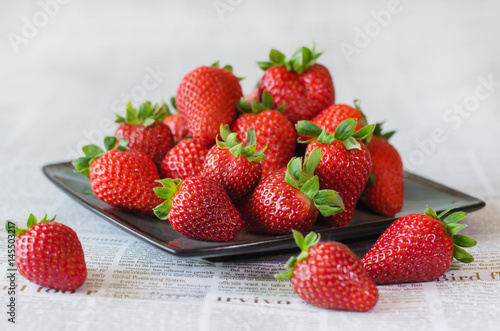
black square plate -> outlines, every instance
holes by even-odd
[[[173,229],[168,221],[162,221],[154,217],[139,216],[121,211],[108,205],[97,198],[93,192],[88,178],[75,172],[71,162],[66,162],[47,165],[43,167],[43,172],[55,185],[84,206],[112,223],[171,254],[181,257],[215,258],[266,253],[289,249],[296,247],[292,235],[261,235],[242,232],[232,241],[223,243],[194,240],[182,236]],[[416,212],[423,212],[427,205],[440,212],[452,207],[462,211],[469,212],[480,209],[486,205],[483,201],[421,177],[410,173],[405,173],[405,198],[402,210],[394,217],[387,217],[375,214],[366,209],[359,207],[356,211],[353,219],[349,225],[344,227],[329,227],[316,224],[311,230],[321,234],[322,238],[327,240],[346,241],[360,240],[379,236],[397,217]]]

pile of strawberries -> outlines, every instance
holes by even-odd
[[[172,114],[166,104],[156,105],[146,102],[136,109],[129,103],[125,116],[117,115],[118,128],[114,137],[105,138],[105,150],[92,144],[83,148],[85,156],[74,161],[75,170],[90,177],[90,184],[97,197],[112,206],[138,214],[155,215],[161,219],[167,219],[178,232],[190,238],[213,241],[230,241],[242,230],[268,234],[291,234],[293,229],[305,232],[317,222],[332,226],[344,226],[350,223],[359,200],[381,215],[393,216],[400,211],[403,203],[404,174],[400,156],[377,125],[369,125],[356,100],[353,106],[335,103],[335,89],[329,70],[316,62],[321,53],[303,46],[289,60],[278,50],[271,50],[269,62],[257,62],[264,72],[255,90],[243,97],[239,78],[234,75],[230,66],[220,67],[218,63],[194,69],[183,78],[171,103],[177,112]]]
[[[352,105],[336,104],[334,84],[328,69],[316,62],[321,53],[302,46],[289,60],[279,51],[271,50],[269,62],[257,62],[264,72],[256,89],[243,98],[239,78],[234,75],[230,66],[221,67],[217,64],[195,68],[183,78],[171,103],[178,113],[171,114],[168,105],[153,105],[147,101],[136,109],[129,103],[125,116],[117,116],[118,128],[114,137],[107,137],[104,142],[105,150],[92,144],[83,148],[84,156],[74,161],[75,170],[90,177],[90,184],[97,197],[112,206],[138,214],[155,215],[162,220],[168,220],[175,230],[188,238],[211,241],[231,241],[243,230],[266,234],[293,234],[301,252],[298,257],[292,257],[285,267],[289,270],[277,276],[278,280],[291,277],[293,288],[305,301],[319,307],[363,311],[371,309],[378,300],[377,284],[434,280],[449,268],[454,257],[463,262],[472,262],[472,257],[461,248],[475,245],[474,239],[455,234],[466,225],[457,224],[466,214],[458,212],[445,217],[449,210],[438,215],[430,207],[422,214],[412,214],[400,218],[381,236],[373,248],[360,261],[346,245],[335,242],[320,242],[318,234],[311,233],[304,238],[301,233],[308,230],[317,222],[336,227],[346,226],[352,220],[357,203],[362,203],[378,214],[392,217],[401,211],[403,202],[404,174],[400,156],[388,140],[394,132],[382,133],[380,125],[369,124],[357,100]]]

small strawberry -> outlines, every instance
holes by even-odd
[[[316,221],[320,211],[325,217],[345,210],[341,198],[334,190],[319,190],[318,176],[313,173],[321,158],[321,152],[316,148],[302,164],[302,158],[294,158],[289,161],[286,171],[273,173],[261,181],[253,193],[238,206],[244,222],[244,227],[246,231],[273,234],[289,234],[294,229],[300,231],[308,230]]]
[[[55,217],[48,219],[47,214],[39,222],[34,215],[30,214],[27,224],[28,229],[21,229],[14,225],[16,238],[15,245],[15,259],[17,268],[20,274],[27,279],[32,282],[45,287],[71,291],[78,289],[86,280],[87,272],[83,249],[75,231],[62,223],[54,222]],[[7,220],[6,225],[7,231],[12,233],[12,223]]]
[[[367,146],[371,156],[372,166],[372,171],[370,179],[363,193],[361,199],[369,208],[378,213],[387,216],[393,216],[402,209],[404,198],[404,173],[402,160],[398,152],[387,140],[394,134],[394,131],[383,134],[381,132],[381,124],[377,124],[372,138],[370,142]]]
[[[175,230],[188,238],[222,242],[229,241],[235,238],[242,228],[242,221],[240,216],[224,189],[219,182],[206,177],[198,176],[193,176],[184,180],[167,178],[158,181],[164,186],[154,188],[156,194],[165,201],[154,209],[155,215],[162,220],[168,219]]]
[[[259,101],[259,91],[258,84],[256,87],[251,90],[251,91],[244,95],[244,100],[249,103],[253,100],[254,101]]]
[[[283,114],[288,117],[293,124],[301,120],[309,120],[321,111],[335,102],[335,92],[333,82],[330,74],[327,68],[315,62],[322,53],[316,53],[315,49],[310,49],[302,46],[290,59],[286,60],[285,55],[278,51],[273,49],[270,53],[270,62],[258,62],[258,65],[265,71],[259,83],[259,95],[261,99],[264,91],[268,91],[278,107],[285,106]]]
[[[191,135],[203,144],[209,147],[215,144],[215,139],[219,131],[220,125],[229,125],[233,120],[237,111],[236,104],[242,96],[242,92],[238,77],[233,74],[230,65],[220,69],[217,62],[212,67],[203,66],[199,67],[187,74],[182,80],[178,88],[176,99],[176,105],[179,112],[184,118],[188,124]]]
[[[89,177],[91,187],[99,199],[112,206],[138,214],[153,215],[153,208],[162,202],[154,193],[153,188],[160,185],[154,181],[159,179],[158,171],[152,159],[146,154],[138,150],[128,149],[126,139],[113,137],[106,137],[104,141],[106,152],[96,145],[89,145],[82,147],[86,156],[76,159],[73,163],[77,172]]]
[[[456,223],[468,215],[463,212],[457,212],[447,216],[444,220],[440,219],[454,208],[451,208],[437,215],[435,211],[428,207],[423,214],[410,214],[397,219],[379,238],[375,244],[365,255],[362,259],[365,268],[370,277],[378,284],[383,284],[431,281],[441,276],[449,269],[454,258],[465,263],[473,262],[473,257],[463,249],[459,247],[471,247],[476,244],[476,240],[456,233],[467,225]]]
[[[204,161],[209,150],[210,149],[192,138],[183,138],[178,144],[168,151],[162,162],[160,170],[160,174],[162,178],[183,179],[193,176],[202,174]]]
[[[157,106],[157,105],[152,106],[149,101],[140,105],[138,109],[134,109],[129,102],[127,106],[126,117],[117,116],[116,122],[121,124],[115,132],[115,137],[127,139],[129,148],[139,150],[145,153],[151,157],[158,167],[167,151],[172,148],[174,143],[172,135],[169,128],[162,122],[166,114],[166,105]]]
[[[262,161],[262,177],[265,177],[278,168],[285,167],[290,159],[294,156],[296,143],[296,134],[295,129],[291,122],[282,114],[283,108],[274,109],[274,104],[269,93],[266,90],[263,95],[263,99],[262,103],[255,101],[249,103],[242,99],[240,102],[239,109],[243,114],[236,119],[231,126],[231,130],[237,133],[237,138],[241,141],[247,140],[247,132],[249,128],[254,127],[257,137],[256,149],[263,149],[267,144],[266,159]]]
[[[167,114],[163,121],[164,124],[168,126],[172,134],[175,143],[177,143],[183,139],[189,136],[189,128],[186,122],[183,117],[180,113],[172,113],[168,107],[166,107]],[[171,97],[171,102],[174,109],[177,110],[175,102],[175,97]]]
[[[311,232],[304,238],[300,232],[294,230],[293,234],[296,242],[302,252],[296,257],[291,257],[284,267],[289,270],[274,276],[279,280],[290,278],[294,290],[306,303],[322,308],[363,312],[372,309],[377,303],[379,296],[376,286],[367,274],[361,262],[353,252],[344,244],[337,242],[320,242],[320,235],[315,233]]]
[[[357,201],[367,183],[371,169],[371,161],[369,152],[365,145],[356,140],[364,139],[372,133],[374,125],[369,125],[354,133],[357,122],[355,119],[348,119],[340,123],[333,135],[320,128],[316,124],[306,121],[300,121],[296,126],[298,133],[307,136],[318,137],[311,142],[306,149],[306,155],[316,148],[318,148],[322,151],[323,157],[315,172],[318,175],[321,188],[336,190],[342,198],[345,205],[345,212],[333,215],[328,218],[328,222],[334,226],[344,226],[348,224],[353,217]]]
[[[357,131],[368,124],[365,116],[361,110],[360,105],[358,100],[354,100],[355,109],[349,105],[341,104],[334,104],[321,111],[320,113],[313,117],[310,121],[315,124],[322,128],[324,128],[326,132],[333,134],[340,123],[346,119],[353,118],[357,120],[357,124],[355,130]],[[302,140],[306,140],[310,137],[301,137]]]
[[[227,125],[223,126],[221,125],[220,130],[222,141],[217,140],[217,144],[210,149],[205,159],[203,166],[203,175],[220,182],[231,198],[233,202],[236,203],[246,196],[249,195],[259,182],[262,175],[262,167],[260,163],[266,157],[264,153],[267,146],[259,150],[256,149],[256,136],[253,128],[248,129],[246,146],[236,138],[237,134],[231,131]]]

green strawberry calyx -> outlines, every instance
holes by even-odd
[[[126,117],[116,114],[117,117],[115,121],[117,123],[126,123],[132,125],[142,125],[146,127],[150,126],[156,122],[160,122],[171,113],[166,104],[164,103],[160,105],[155,104],[154,106],[149,102],[142,103],[137,109],[132,106],[131,102],[127,103],[126,113]]]
[[[369,139],[373,133],[375,126],[374,124],[368,125],[355,132],[354,131],[358,121],[352,117],[341,122],[336,129],[334,134],[329,133],[314,123],[309,121],[299,121],[296,125],[296,129],[299,134],[312,137],[317,137],[318,142],[326,144],[330,144],[335,140],[341,141],[347,150],[356,149],[361,149],[361,146],[358,140]],[[299,142],[304,143],[309,143],[314,139],[311,139],[304,141],[299,138]]]
[[[389,140],[396,132],[395,130],[387,132],[383,132],[382,127],[385,122],[379,122],[378,124],[377,122],[373,133],[373,135],[384,139]]]
[[[342,199],[336,191],[332,190],[319,190],[319,180],[317,175],[314,175],[314,171],[320,162],[322,156],[320,148],[315,148],[302,163],[302,158],[295,157],[290,160],[287,166],[287,170],[285,174],[285,182],[299,190],[306,195],[309,199],[313,200],[315,206],[323,216],[327,217],[344,211],[345,209]]]
[[[312,49],[305,47],[300,48],[293,54],[291,58],[287,60],[285,55],[281,52],[275,49],[271,49],[269,56],[269,61],[257,62],[258,66],[263,70],[267,70],[273,66],[285,66],[288,71],[292,71],[301,74],[316,63],[317,58],[322,55],[323,52],[316,52],[314,42]]]
[[[106,152],[115,149],[124,151],[128,149],[128,140],[124,138],[118,138],[111,136],[106,136],[104,142],[105,150],[96,145],[87,145],[82,148],[85,155],[86,156],[75,159],[72,163],[75,168],[76,172],[84,175],[90,177],[89,169],[92,163]]]
[[[165,178],[157,181],[163,185],[153,189],[156,195],[161,198],[166,200],[157,206],[153,209],[154,214],[160,219],[164,220],[167,219],[171,208],[171,201],[176,192],[178,191],[182,183],[182,180],[178,179]]]
[[[25,233],[28,229],[37,224],[43,223],[52,222],[56,219],[56,216],[49,218],[47,213],[46,212],[44,216],[39,222],[37,219],[33,214],[30,214],[28,219],[27,222],[27,229],[18,228],[15,224],[10,221],[6,221],[5,228],[7,232],[16,236],[19,236]]]
[[[295,267],[298,262],[303,260],[307,258],[308,256],[309,249],[319,243],[321,238],[320,234],[314,232],[310,232],[305,238],[299,231],[293,230],[293,236],[297,245],[301,250],[298,256],[292,256],[287,262],[284,267],[288,270],[274,275],[276,279],[281,280],[287,279],[292,277]]]
[[[259,162],[265,160],[266,156],[264,153],[267,148],[267,144],[262,150],[256,150],[256,146],[257,140],[254,127],[249,128],[247,132],[247,136],[246,145],[241,142],[237,140],[237,133],[231,131],[228,125],[220,125],[220,134],[222,141],[216,138],[216,142],[217,146],[223,149],[229,149],[232,154],[239,159],[242,156],[246,158],[252,162]]]
[[[271,95],[268,91],[264,91],[262,98],[262,102],[254,100],[247,101],[242,97],[237,105],[237,109],[243,114],[247,113],[258,114],[266,110],[274,110],[283,113],[285,105],[275,109],[274,106],[274,102]]]
[[[467,236],[458,234],[457,233],[468,225],[463,224],[458,224],[458,222],[468,215],[464,212],[456,212],[449,215],[442,219],[442,217],[448,213],[456,207],[449,208],[438,215],[431,207],[427,206],[425,214],[442,222],[448,234],[452,238],[454,243],[454,247],[453,254],[454,258],[461,262],[466,263],[473,262],[474,258],[467,252],[461,247],[472,247],[476,245],[477,241]]]
[[[222,69],[230,70],[228,71],[233,72],[233,67],[230,65],[226,65],[222,67]],[[211,65],[211,67],[220,68],[221,68],[220,64],[218,60]],[[245,78],[243,77],[237,77],[239,81],[241,81]]]

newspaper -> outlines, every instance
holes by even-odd
[[[84,248],[88,270],[87,282],[77,291],[63,291],[45,288],[29,282],[16,273],[15,282],[15,323],[8,322],[6,317],[2,318],[1,330],[114,330],[154,330],[296,330],[308,328],[315,330],[483,330],[497,330],[500,322],[500,245],[496,228],[478,238],[479,245],[470,249],[475,258],[472,264],[454,263],[448,272],[437,280],[430,282],[378,286],[380,298],[374,309],[365,313],[336,311],[317,308],[305,303],[294,293],[288,280],[278,281],[272,275],[281,271],[290,254],[261,257],[237,261],[214,262],[201,259],[175,257],[104,222],[97,231],[94,222],[89,222],[88,227],[80,227],[79,236]],[[6,307],[11,295],[7,294],[11,283],[8,274],[7,253],[0,256],[1,274],[2,307]],[[477,227],[488,223],[482,219],[494,213],[491,208],[474,213]],[[349,245],[360,256],[368,250],[374,240]],[[2,230],[2,243],[8,234]]]

